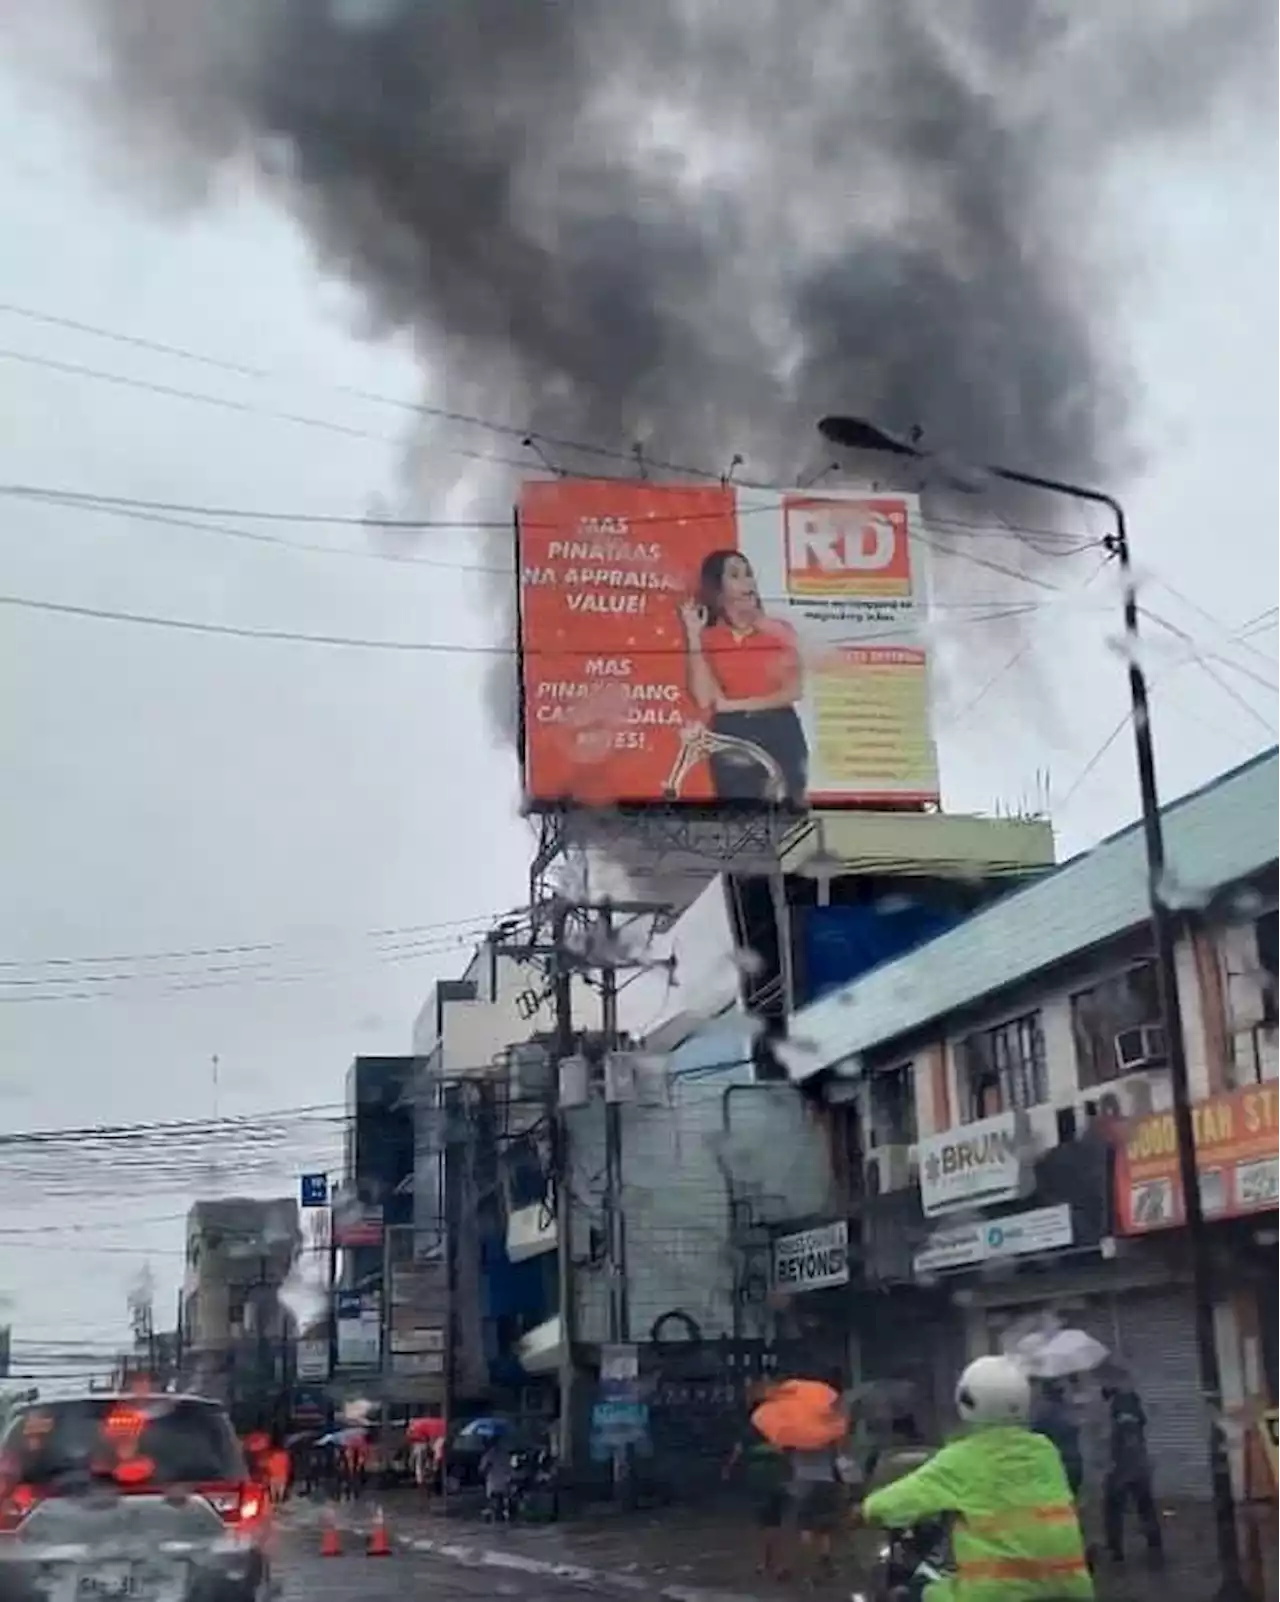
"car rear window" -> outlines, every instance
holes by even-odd
[[[47,1485],[84,1476],[102,1476],[139,1483],[188,1483],[233,1482],[246,1478],[242,1453],[226,1416],[218,1407],[192,1400],[159,1396],[122,1399],[92,1398],[53,1402],[22,1411],[13,1418],[0,1446],[0,1476],[31,1485]]]

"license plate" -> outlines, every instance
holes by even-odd
[[[105,1602],[109,1599],[121,1599],[125,1602],[153,1602],[160,1594],[158,1577],[132,1562],[101,1564],[80,1574],[77,1589],[77,1599]]]

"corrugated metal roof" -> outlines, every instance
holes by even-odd
[[[789,1033],[797,1048],[788,1054],[792,1078],[801,1079],[916,1029],[1146,922],[1149,911],[1145,849],[1140,824],[1132,826],[1005,897],[925,945],[865,975],[796,1014]],[[1277,860],[1280,811],[1277,800],[1280,757],[1275,747],[1162,809],[1170,885],[1206,894],[1261,870]]]

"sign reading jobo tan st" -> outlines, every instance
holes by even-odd
[[[918,1148],[922,1210],[929,1218],[962,1208],[1016,1199],[1019,1194],[1021,1169],[1016,1114],[1011,1111],[922,1140]]]
[[[1269,1082],[1211,1098],[1193,1105],[1192,1114],[1196,1161],[1203,1213],[1208,1217],[1233,1217],[1276,1208],[1278,1187],[1277,1140],[1280,1088]],[[1173,1113],[1164,1112],[1135,1121],[1116,1159],[1116,1200],[1118,1233],[1131,1235],[1182,1224],[1184,1213]]]

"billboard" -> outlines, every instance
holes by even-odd
[[[1196,1161],[1203,1213],[1208,1219],[1235,1217],[1277,1208],[1277,1117],[1280,1088],[1270,1082],[1215,1096],[1192,1105]],[[1181,1225],[1184,1213],[1173,1112],[1162,1112],[1135,1120],[1117,1154],[1115,1181],[1118,1234],[1131,1235]]]
[[[908,806],[939,799],[923,633],[925,606],[918,503],[911,495],[851,492],[776,492],[731,485],[657,485],[647,481],[560,479],[525,484],[517,518],[525,791],[531,806],[667,803],[809,806]]]

